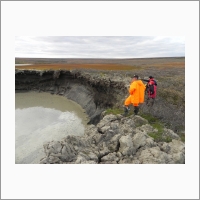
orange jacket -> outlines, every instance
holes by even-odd
[[[132,82],[130,86],[129,92],[132,98],[131,99],[131,103],[136,104],[145,102],[144,101],[145,86],[144,83],[140,80],[136,80]]]

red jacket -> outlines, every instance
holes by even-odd
[[[155,98],[156,96],[157,85],[153,78],[152,79],[151,78],[147,84],[147,88],[148,96],[150,98]]]

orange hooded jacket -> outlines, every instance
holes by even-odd
[[[136,80],[131,83],[129,91],[130,95],[126,100],[125,103],[126,106],[130,104],[131,103],[136,106],[140,103],[143,103],[144,101],[145,86],[143,82],[140,80]]]

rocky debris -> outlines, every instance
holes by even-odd
[[[46,155],[41,161],[40,163],[47,164],[53,164],[51,163],[61,164],[127,164],[185,164],[185,144],[179,140],[173,139],[171,143],[161,142],[157,143],[147,134],[153,131],[156,132],[152,126],[148,124],[148,121],[139,116],[124,117],[121,115],[107,115],[96,125],[88,125],[83,136],[75,136],[69,135],[61,141],[52,141],[44,144],[44,151]],[[167,132],[174,137],[175,135],[168,129],[163,131],[163,134]]]
[[[147,133],[157,132],[158,131],[154,129],[150,124],[146,123],[146,124],[139,127],[136,129],[139,131]]]
[[[177,139],[177,140],[181,138],[175,133],[171,130],[169,129],[164,128],[162,136],[164,138],[169,137],[173,139]]]
[[[101,164],[117,164],[120,159],[119,156],[118,157],[116,152],[112,152],[114,153],[109,153],[109,154],[101,158]]]
[[[168,143],[164,143],[161,145],[160,146],[161,150],[169,154],[173,155],[173,159],[175,163],[185,163],[185,144],[179,140],[173,139],[172,142]]]
[[[138,132],[133,136],[133,138],[132,139],[134,147],[136,148],[134,149],[137,149],[141,147],[145,146],[147,141],[146,141],[148,137],[150,139],[148,135],[146,133]]]
[[[141,152],[141,153],[138,158],[138,160],[139,160],[141,164],[171,164],[175,163],[172,159],[172,155],[161,151],[159,147],[153,147],[151,148],[146,149],[142,151]]]
[[[125,136],[122,136],[119,141],[120,145],[119,151],[122,155],[126,156],[127,155],[129,156],[135,154],[136,150],[134,146],[133,147],[133,142],[131,136],[129,135]]]

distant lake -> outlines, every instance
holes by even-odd
[[[15,66],[23,66],[30,65],[34,65],[32,64],[15,64]]]

